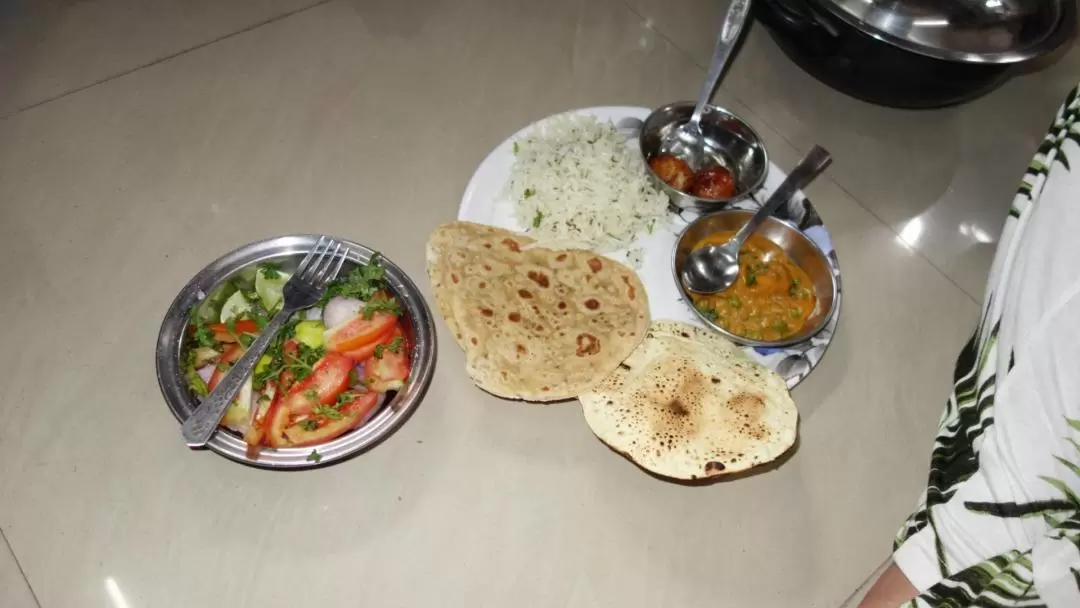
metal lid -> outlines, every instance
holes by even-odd
[[[1050,52],[1072,37],[1076,24],[1074,0],[816,0],[825,8],[865,33],[916,53],[948,60],[978,63],[1013,63],[1033,58]]]

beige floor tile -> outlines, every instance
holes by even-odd
[[[0,521],[43,606],[113,606],[118,595],[133,607],[346,605],[409,606],[836,606],[878,564],[923,482],[929,446],[955,357],[977,312],[975,304],[827,177],[809,190],[833,234],[845,276],[845,308],[836,341],[819,369],[794,393],[803,419],[799,450],[773,472],[705,487],[676,486],[647,476],[595,441],[574,404],[542,406],[499,402],[470,386],[459,350],[444,335],[434,384],[425,403],[401,430],[377,449],[340,466],[296,475],[257,471],[186,449],[153,381],[152,354],[158,323],[177,288],[206,261],[243,242],[282,232],[329,231],[381,249],[416,277],[423,277],[423,244],[431,227],[454,216],[463,186],[488,149],[519,127],[550,112],[583,105],[653,104],[693,94],[703,73],[619,4],[563,0],[547,3],[434,1],[392,8],[336,1],[0,121],[0,274],[10,282],[0,304],[12,348],[0,351],[0,379],[8,393],[0,412]],[[799,152],[759,121],[777,163],[790,167]]]
[[[17,563],[1,533],[0,534],[0,606],[7,608],[37,608],[37,603]]]
[[[837,160],[831,173],[842,187],[898,233],[917,234],[914,247],[976,299],[980,299],[997,237],[1020,179],[1056,109],[1080,73],[1080,49],[1074,50],[1046,69],[1016,78],[981,100],[954,108],[926,111],[905,111],[874,106],[848,97],[824,86],[793,64],[777,47],[763,26],[755,22],[722,85],[795,146],[804,151],[817,142],[829,149]],[[626,0],[631,7],[702,66],[708,62],[726,3],[703,0]]]
[[[223,2],[211,0],[13,0],[0,5],[0,118],[17,110],[116,75],[273,18],[316,4],[319,0],[239,0]]]

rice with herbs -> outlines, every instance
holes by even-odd
[[[625,135],[620,134],[610,122],[602,123],[592,116],[561,116],[553,119],[514,142],[515,160],[508,189],[517,219],[537,240],[605,252],[629,248],[641,233],[650,233],[666,220],[667,198],[648,181],[641,156],[627,145]]]

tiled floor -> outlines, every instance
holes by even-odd
[[[0,606],[7,608],[34,608],[38,606],[29,585],[24,576],[2,533],[0,533]]]
[[[996,235],[1020,174],[1080,60],[1074,52],[1045,72],[1020,78],[983,100],[956,109],[917,113],[873,108],[827,90],[793,67],[755,26],[716,99],[759,127],[776,162],[789,167],[813,142],[828,146],[838,161],[810,192],[832,232],[844,272],[846,296],[840,332],[821,367],[794,393],[802,416],[798,453],[775,472],[702,488],[675,486],[645,476],[595,441],[574,406],[517,407],[480,394],[467,381],[458,349],[443,339],[433,391],[411,421],[379,448],[340,466],[292,476],[253,470],[182,447],[175,422],[160,400],[151,365],[157,323],[178,287],[207,260],[243,242],[283,232],[335,232],[383,250],[414,276],[423,276],[423,245],[430,228],[453,217],[464,184],[490,147],[523,125],[558,110],[589,105],[652,105],[696,96],[722,2],[476,0],[212,2],[92,0],[7,8],[0,25],[0,274],[9,282],[0,299],[9,348],[0,352],[0,526],[42,607],[293,606],[837,606],[886,555],[892,535],[919,491],[954,356],[971,329]],[[8,555],[0,550],[0,606],[34,605]]]

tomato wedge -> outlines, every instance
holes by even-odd
[[[237,342],[237,336],[241,334],[258,334],[260,329],[254,320],[239,320],[235,322],[235,332],[231,331],[229,327],[224,323],[210,324],[205,327],[213,332],[215,341],[226,343],[233,343]]]
[[[371,358],[376,350],[377,346],[389,344],[392,340],[396,332],[400,331],[399,326],[396,322],[394,325],[386,329],[384,333],[379,336],[371,343],[360,348],[341,353],[358,363],[365,361]]]
[[[325,335],[325,345],[327,350],[342,353],[359,349],[372,343],[395,324],[397,320],[397,316],[389,313],[374,313],[370,319],[365,319],[361,313],[347,321],[327,331]]]
[[[226,375],[231,366],[229,364],[233,363],[242,356],[244,349],[240,344],[232,344],[223,354],[215,366],[213,373],[207,385],[208,391],[213,391],[214,389]]]
[[[283,404],[292,416],[310,413],[313,407],[320,404],[327,405],[334,403],[339,395],[348,387],[349,375],[354,365],[352,360],[338,353],[329,352],[314,365],[311,375],[292,387],[284,398]]]
[[[373,357],[365,362],[364,369],[365,374],[364,382],[368,389],[372,391],[383,392],[401,389],[410,372],[410,361],[409,346],[399,326],[394,333],[392,340],[398,337],[402,337],[402,346],[397,353],[384,348],[380,357]]]
[[[339,408],[341,412],[355,417],[354,426],[359,426],[366,418],[375,407],[378,402],[379,396],[376,392],[371,391],[354,393],[354,397]]]
[[[266,383],[263,394],[256,403],[253,403],[250,426],[244,436],[244,440],[248,445],[253,447],[261,444],[265,435],[270,413],[275,407],[276,402],[280,401],[279,393],[273,383]]]
[[[289,447],[290,443],[288,439],[285,435],[285,429],[289,426],[290,420],[290,414],[288,410],[284,405],[284,399],[275,399],[266,417],[265,432],[264,439],[267,445],[274,448],[282,448]]]
[[[361,424],[376,404],[378,399],[378,394],[370,391],[358,393],[348,402],[338,409],[342,414],[341,419],[333,420],[322,417],[315,418],[317,426],[309,431],[301,422],[284,428],[284,435],[292,447],[303,447],[317,445],[333,439]]]

